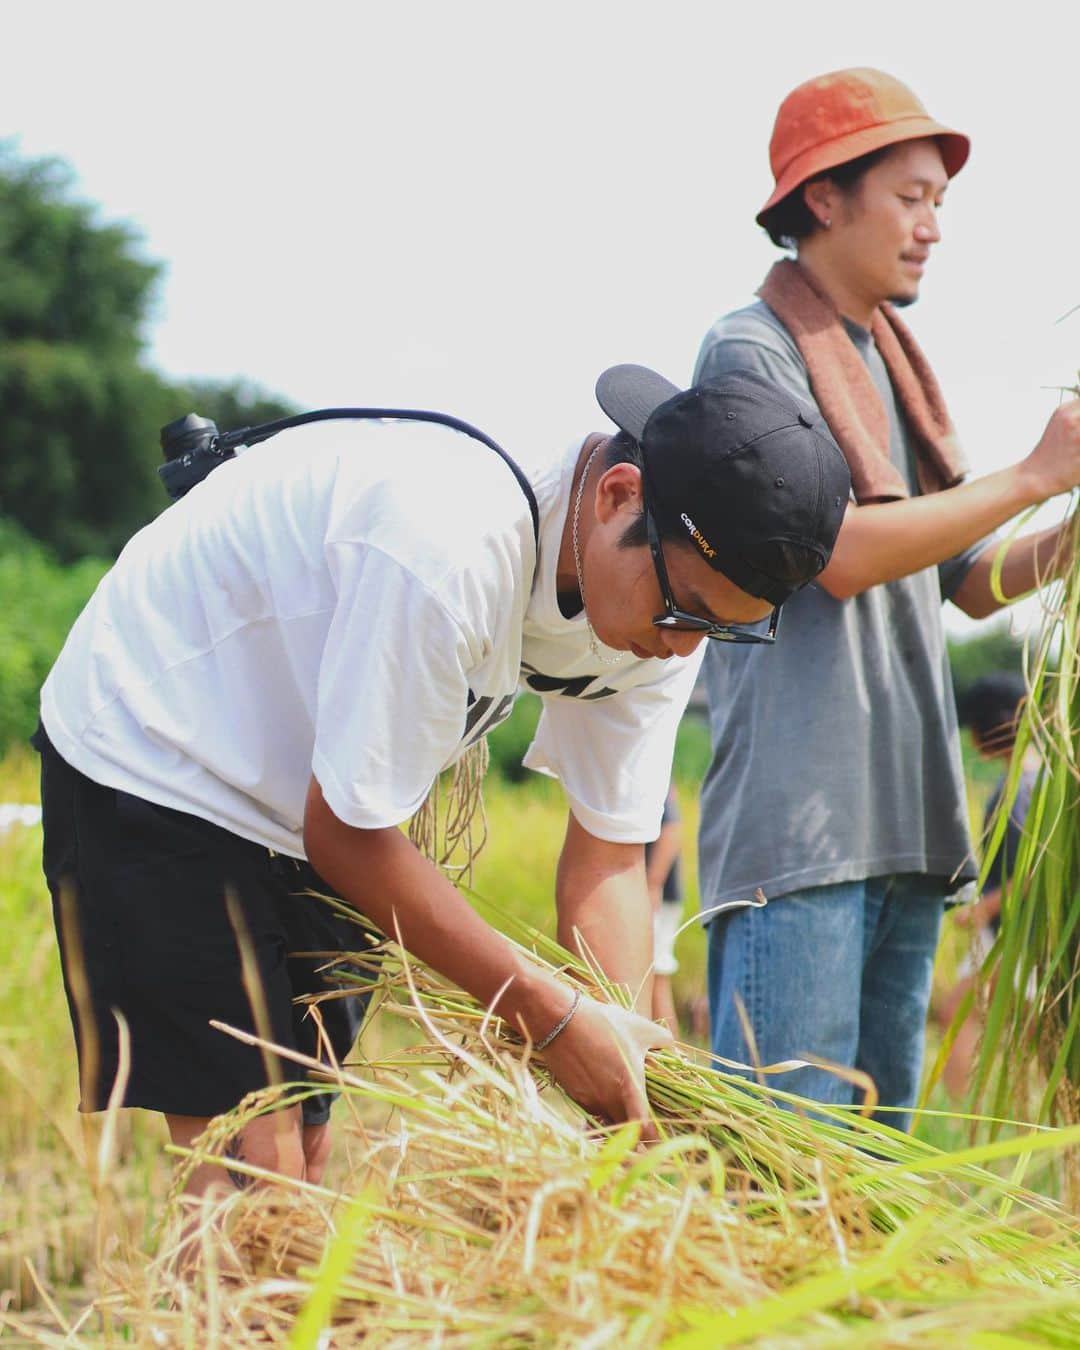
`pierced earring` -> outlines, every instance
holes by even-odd
[[[827,229],[831,228],[832,223],[831,218],[826,218],[823,222],[824,227]]]

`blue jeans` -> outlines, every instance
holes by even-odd
[[[944,905],[943,881],[920,875],[895,875],[815,887],[779,897],[762,907],[736,909],[717,916],[709,926],[709,995],[714,1054],[748,1064],[754,1063],[736,1007],[735,993],[741,997],[756,1041],[756,1062],[766,1065],[808,1054],[869,1073],[878,1088],[880,1105],[906,1108],[881,1114],[881,1121],[908,1130],[922,1072],[926,1018],[933,965]],[[766,1077],[769,1084],[825,1103],[846,1104],[862,1098],[852,1084],[822,1069],[808,1067]]]

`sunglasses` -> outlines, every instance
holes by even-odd
[[[777,605],[772,610],[767,629],[763,632],[760,628],[742,625],[724,625],[679,609],[675,603],[662,550],[658,528],[648,503],[647,494],[643,494],[643,509],[649,545],[656,575],[664,605],[664,613],[653,617],[653,626],[663,629],[703,633],[711,640],[748,644],[771,644],[775,642],[780,618],[781,606]]]

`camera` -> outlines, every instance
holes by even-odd
[[[166,461],[157,469],[169,496],[177,501],[215,468],[235,454],[233,446],[224,444],[214,421],[192,413],[163,426],[160,433],[160,445]]]

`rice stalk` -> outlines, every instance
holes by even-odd
[[[122,1251],[105,1262],[106,1291],[94,1304],[128,1340],[160,1346],[372,1345],[612,1347],[749,1343],[891,1346],[944,1340],[989,1345],[1010,1337],[1066,1346],[1080,1342],[1080,1219],[985,1165],[1075,1145],[1080,1131],[1040,1129],[948,1154],[848,1109],[806,1103],[768,1084],[735,1077],[684,1046],[651,1056],[646,1079],[662,1142],[642,1150],[634,1124],[602,1129],[559,1091],[511,1027],[389,943],[376,960],[363,953],[379,983],[382,1014],[421,1030],[418,1043],[371,1058],[360,1051],[333,1076],[346,1110],[338,1110],[352,1167],[341,1187],[280,1183],[229,1195],[201,1225],[201,1263],[189,1279],[176,1276],[170,1236],[152,1261]],[[220,1153],[250,1114],[273,1109],[277,1089],[266,1089],[214,1124],[183,1164],[188,1169]],[[516,940],[535,957],[586,983],[586,966],[520,924]],[[65,1345],[91,1345],[90,1332],[72,1327]],[[267,1045],[266,1052],[313,1067],[304,1057]],[[342,968],[340,997],[348,997],[356,974]]]
[[[1000,932],[982,967],[981,997],[985,1007],[984,1031],[973,1077],[973,1098],[993,1116],[1016,1115],[1051,1124],[1080,1124],[1080,515],[1074,514],[1070,537],[1071,557],[1066,576],[1047,591],[1042,627],[1025,654],[1026,701],[1000,807],[986,842],[983,884],[989,861],[1001,845],[1020,779],[1024,755],[1032,746],[1039,752],[1040,766],[1016,859],[1003,890]],[[1074,1148],[1063,1155],[1066,1182],[1074,1205],[1080,1206],[1079,1151]]]

